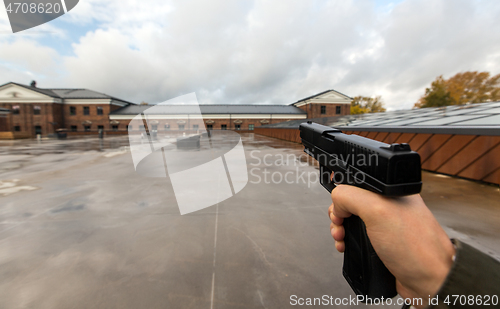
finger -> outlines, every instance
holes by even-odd
[[[378,194],[354,186],[346,185],[339,185],[332,191],[331,196],[334,207],[333,208],[333,214],[337,217],[342,218],[346,218],[352,215],[360,216],[363,219],[365,212],[369,212],[377,205],[381,204],[381,198]],[[365,207],[365,205],[370,205],[370,207]]]
[[[338,226],[333,223],[331,223],[330,226],[330,231],[333,238],[337,241],[341,241],[344,239],[345,235],[345,230],[343,226],[342,225]]]
[[[342,225],[343,221],[343,218],[336,217],[333,212],[334,207],[333,202],[328,209],[328,214],[329,216],[331,221],[337,225]]]
[[[338,241],[343,241],[345,236],[345,230],[343,226],[335,226],[334,230],[332,231],[332,235],[335,240]]]
[[[339,225],[339,226],[343,224],[343,220],[345,219],[337,217],[332,213],[330,217],[330,219],[335,225]]]
[[[344,241],[336,241],[335,244],[335,246],[337,250],[338,251],[342,253],[345,251],[345,245]]]

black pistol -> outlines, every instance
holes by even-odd
[[[318,161],[320,169],[320,183],[330,192],[335,188],[336,184],[349,184],[387,196],[402,196],[420,193],[422,187],[421,176],[421,163],[419,154],[411,150],[409,144],[388,144],[356,135],[343,134],[340,130],[309,122],[300,124],[300,136],[306,153]],[[379,258],[373,248],[368,237],[364,223],[358,216],[352,216],[345,219],[343,224],[345,229],[345,247],[343,267],[343,275],[351,287],[357,295],[362,295],[366,298],[391,298],[397,295],[395,278],[388,270]]]

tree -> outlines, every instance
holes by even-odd
[[[353,114],[375,113],[378,112],[384,112],[387,110],[383,106],[383,102],[380,95],[374,98],[370,97],[356,96],[351,103],[350,113]]]
[[[420,98],[420,100],[414,106],[418,108],[431,107],[437,107],[451,105],[453,101],[452,100],[450,92],[447,89],[446,81],[440,76],[432,83],[430,88],[426,88],[424,96]]]
[[[416,108],[429,107],[435,107],[451,105],[460,105],[470,103],[479,103],[500,100],[500,74],[490,77],[490,72],[467,72],[459,73],[445,81],[441,75],[432,83],[430,88],[426,88],[425,95],[421,97],[414,107]]]

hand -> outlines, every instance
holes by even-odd
[[[340,185],[333,190],[331,195],[333,203],[329,208],[328,213],[332,222],[330,227],[332,236],[336,240],[335,245],[338,252],[344,252],[345,248],[344,237],[345,231],[342,225],[343,219],[355,214],[364,221],[368,235],[374,249],[387,268],[396,278],[396,285],[398,293],[404,298],[423,298],[424,306],[429,296],[434,297],[439,290],[451,268],[455,251],[453,244],[423,201],[420,195],[416,195],[394,198],[385,197],[375,193],[352,186]]]

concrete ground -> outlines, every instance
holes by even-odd
[[[169,178],[146,178],[135,173],[125,137],[108,138],[102,144],[95,138],[63,141],[26,141],[0,142],[0,308],[233,308],[289,308],[291,296],[305,297],[348,297],[353,293],[341,275],[342,255],[335,251],[326,212],[330,202],[329,194],[315,180],[316,168],[296,159],[303,153],[300,145],[246,133],[243,137],[248,162],[249,184],[235,196],[219,204],[181,217]],[[500,258],[500,193],[498,187],[424,172],[423,198],[451,237],[457,237]],[[288,172],[288,181],[280,180]],[[386,308],[390,306],[367,306],[375,308]]]

